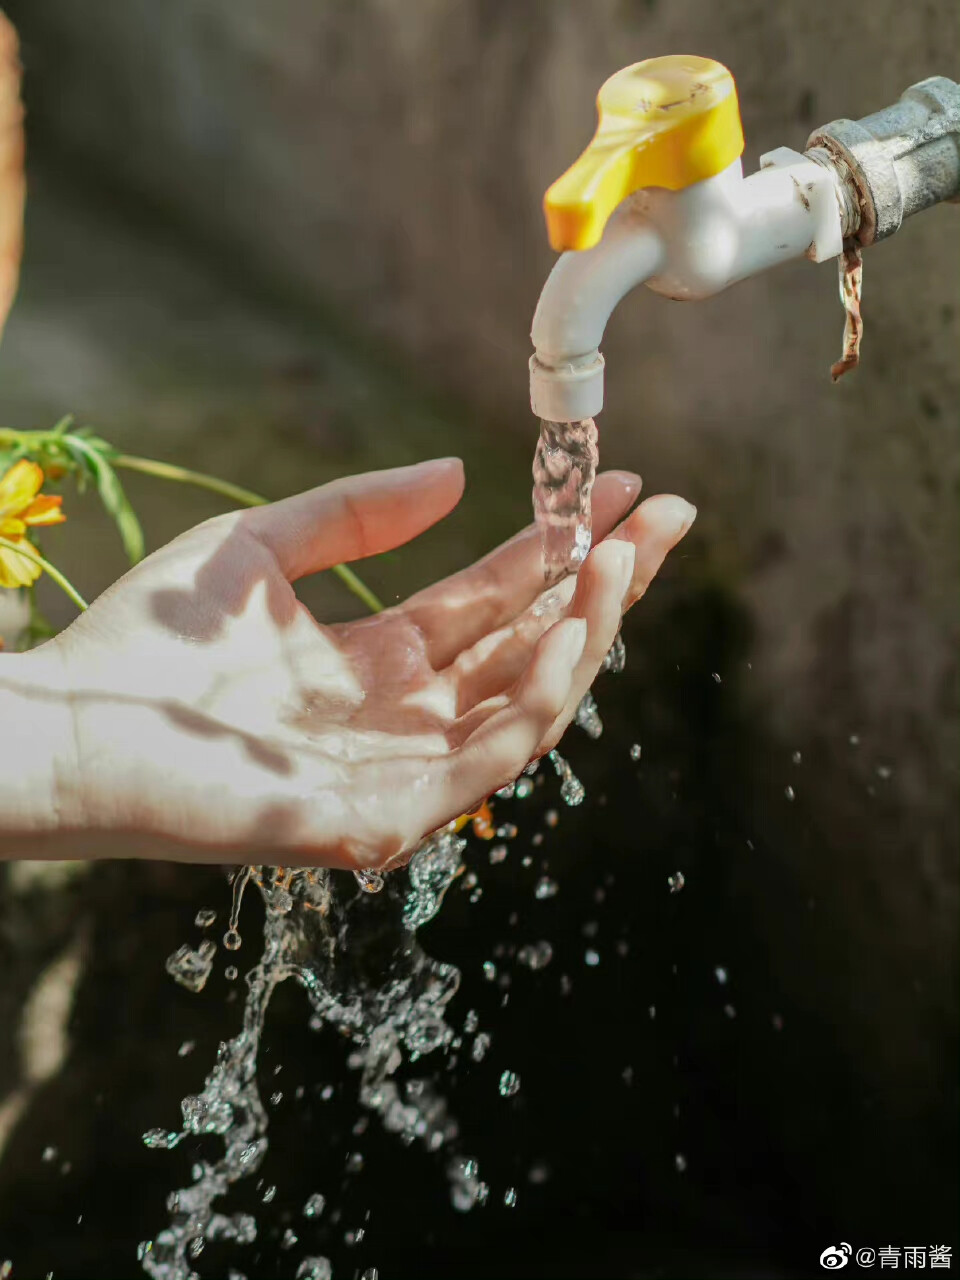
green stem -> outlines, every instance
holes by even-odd
[[[227,481],[172,464],[120,453],[110,458],[114,466],[182,483],[186,483],[218,494],[243,506],[251,507],[268,505],[269,499]],[[345,564],[332,565],[332,570],[353,594],[357,596],[371,612],[382,612],[385,606],[355,573]]]
[[[181,483],[186,483],[221,495],[243,506],[253,507],[269,504],[269,499],[224,480],[172,464],[125,454],[121,454],[111,457],[112,465]]]
[[[0,537],[0,547],[20,555],[38,566],[51,577],[78,608],[82,611],[86,611],[88,607],[87,603],[64,575],[42,556],[32,550],[26,550],[24,544],[16,542]]]

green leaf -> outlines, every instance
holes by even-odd
[[[144,537],[139,521],[112,466],[100,454],[93,454],[98,491],[103,505],[116,524],[125,550],[131,564],[135,564],[143,558],[145,550]]]
[[[64,436],[64,443],[74,456],[80,458],[85,465],[84,470],[89,472],[95,480],[100,498],[106,510],[116,523],[125,551],[133,565],[143,558],[145,547],[143,533],[135,513],[111,464],[100,450],[110,447],[95,437],[83,436],[78,432]],[[82,479],[83,471],[77,481]]]

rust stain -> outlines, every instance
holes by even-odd
[[[808,211],[810,210],[810,203],[809,199],[801,188],[800,184],[796,176],[791,175],[791,179],[796,189],[797,196],[804,208]]]
[[[845,312],[842,358],[831,366],[831,378],[834,383],[859,364],[863,324],[861,309],[862,285],[862,256],[859,244],[854,243],[844,249],[843,254],[838,258],[840,295]]]

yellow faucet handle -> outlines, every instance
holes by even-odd
[[[679,190],[721,172],[742,154],[744,143],[734,79],[729,70],[717,61],[690,55],[673,55],[645,60],[618,71],[604,83],[597,97],[598,125],[595,136],[580,158],[545,192],[544,207],[550,244],[557,251],[592,248],[599,240],[610,215],[623,198],[640,189],[653,186]]]

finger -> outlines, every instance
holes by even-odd
[[[463,466],[458,458],[443,458],[405,467],[347,477],[243,514],[243,526],[271,551],[289,581],[343,563],[378,554],[409,541],[445,516],[458,503],[464,488]]]
[[[603,660],[613,643],[620,625],[624,603],[631,585],[636,555],[635,545],[629,540],[608,539],[594,548],[587,558],[578,576],[576,591],[568,612],[568,617],[582,617],[587,624],[588,638],[572,679],[566,702],[538,747],[538,756],[554,746],[574,716],[577,706],[596,678]]]
[[[537,639],[557,614],[538,613],[535,604],[508,626],[482,638],[473,646],[459,655],[449,671],[456,689],[458,715],[464,715],[476,704],[495,696],[514,681],[522,670]],[[683,500],[672,496],[658,495],[647,500],[605,540],[631,541],[636,548],[633,576],[623,607],[625,611],[643,594],[669,551],[690,527],[697,510]],[[595,591],[594,573],[595,563],[582,567],[576,583],[576,603],[572,603],[570,612],[582,615],[586,593]],[[570,578],[555,590],[572,586]],[[591,655],[585,653],[582,662],[586,664]]]
[[[461,812],[479,797],[487,796],[519,775],[566,703],[574,673],[587,640],[587,624],[582,618],[561,620],[541,637],[526,668],[506,706],[492,715],[449,757],[448,787],[451,798],[451,815]]]
[[[683,537],[695,519],[696,509],[682,499],[669,495],[659,495],[649,499],[602,544],[594,549],[580,573],[570,615],[584,616],[588,621],[589,638],[572,682],[568,702],[540,746],[539,755],[555,746],[573,718],[580,701],[595,680],[603,660],[615,638],[621,617],[644,593],[669,552]],[[606,566],[602,573],[597,570],[596,559],[604,549],[618,544],[632,547],[632,569],[622,582],[617,582],[614,568]],[[593,572],[587,576],[590,559],[594,560]]]
[[[476,643],[463,650],[443,674],[453,688],[458,717],[463,717],[475,706],[509,689],[522,674],[541,635],[564,614],[576,588],[576,577],[570,576],[551,588],[550,593],[553,602],[550,608],[539,608],[543,593],[517,617],[502,627],[481,637]]]
[[[414,595],[401,608],[425,636],[430,660],[437,670],[450,664],[457,654],[491,631],[503,626],[530,604],[544,586],[539,534],[532,524],[477,563]],[[604,537],[632,504],[641,488],[640,477],[631,472],[611,471],[598,476],[592,495],[593,522],[596,538]]]
[[[612,532],[610,539],[625,539],[633,542],[637,549],[633,575],[624,606],[624,612],[643,596],[670,552],[688,532],[697,515],[697,508],[679,496],[663,494],[649,498],[625,521]]]

